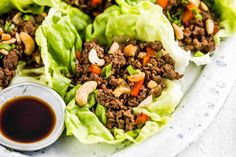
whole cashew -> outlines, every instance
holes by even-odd
[[[89,53],[89,61],[93,64],[97,65],[98,66],[103,66],[105,64],[105,60],[104,59],[100,59],[97,54],[97,51],[95,49],[91,49],[91,51]]]
[[[88,100],[87,100],[90,93],[92,93],[97,87],[97,82],[95,81],[90,81],[85,83],[77,90],[76,97],[76,102],[79,104],[77,105],[84,106],[86,105]]]
[[[189,0],[189,2],[193,4],[197,7],[199,7],[201,1],[199,0]]]
[[[208,34],[213,34],[214,32],[214,21],[211,19],[207,19],[206,22],[206,29]]]
[[[117,87],[112,93],[115,97],[119,97],[123,94],[132,92],[131,91],[130,88],[126,87],[119,86],[121,87]]]
[[[22,21],[22,17],[21,19],[22,14],[23,13],[19,12],[13,17],[13,20],[12,18],[13,23],[18,24],[20,24]]]
[[[177,26],[174,22],[172,25],[174,29],[175,33],[177,39],[180,40],[184,38],[183,29],[184,28]]]
[[[113,42],[112,46],[111,47],[108,52],[108,54],[112,54],[118,50],[120,46],[119,45],[117,42]]]
[[[22,42],[24,43],[25,47],[24,53],[27,55],[31,55],[35,48],[35,43],[32,37],[28,34],[24,32],[21,32],[19,35]]]

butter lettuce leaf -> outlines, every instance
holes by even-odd
[[[218,32],[216,36],[217,37],[228,37],[232,35],[232,34],[236,32],[236,1],[234,0],[214,0],[216,1],[212,2],[214,4],[213,7],[214,12],[220,17],[220,25],[223,29]],[[210,2],[211,2],[211,0],[207,0]]]
[[[70,78],[74,73],[76,61],[76,51],[82,51],[82,39],[83,33],[80,37],[80,33],[84,30],[90,19],[87,15],[83,13],[79,10],[71,7],[63,3],[60,8],[51,8],[46,18],[40,27],[36,30],[36,41],[41,49],[41,54],[42,58],[45,68],[45,75],[47,79],[47,84],[56,91],[64,98],[65,95],[71,82]],[[72,24],[76,22],[77,19],[80,19],[81,25],[78,23],[76,26]]]
[[[1,0],[0,3],[0,15],[1,15],[8,12],[13,9],[16,9],[22,12],[29,13],[39,14],[40,13],[43,11],[45,6],[53,7],[55,5],[59,3],[55,3],[61,1],[62,0]]]
[[[142,112],[146,114],[150,117],[150,120],[146,122],[142,129],[138,129],[131,131],[126,132],[122,129],[114,128],[114,133],[112,134],[104,125],[106,122],[105,117],[105,113],[106,109],[102,106],[98,106],[98,111],[96,111],[96,114],[89,110],[88,105],[81,107],[76,103],[75,98],[71,100],[66,109],[65,119],[65,123],[67,131],[68,136],[72,135],[76,137],[80,142],[87,144],[91,144],[100,142],[104,142],[110,144],[115,144],[120,143],[124,141],[128,141],[136,143],[140,143],[144,140],[156,133],[158,131],[167,123],[183,95],[179,85],[171,81],[167,81],[167,90],[162,92],[162,95],[158,98],[152,103],[148,105],[140,107],[133,108],[133,112],[137,114]]]
[[[134,6],[130,5],[123,0],[117,0],[118,5],[114,5],[106,10],[101,14],[96,17],[94,22],[87,27],[86,32],[86,40],[88,41],[96,39],[101,43],[106,45],[110,45],[114,41],[126,40],[127,38],[150,42],[157,41],[161,41],[166,51],[172,56],[176,63],[176,70],[179,72],[184,72],[185,69],[189,62],[190,54],[185,52],[180,48],[175,40],[174,36],[174,32],[170,23],[162,12],[162,8],[148,1],[143,1]]]

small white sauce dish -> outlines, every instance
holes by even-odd
[[[44,138],[38,141],[30,143],[23,143],[14,141],[6,137],[0,132],[0,144],[13,149],[21,151],[32,151],[39,150],[48,146],[54,143],[61,135],[64,129],[64,120],[65,108],[66,106],[62,98],[53,90],[47,87],[38,84],[32,83],[21,83],[9,87],[0,92],[0,110],[3,105],[10,100],[15,98],[17,97],[26,96],[30,96],[38,98],[42,100],[48,104],[54,112],[55,114],[55,123],[53,128],[47,137]]]

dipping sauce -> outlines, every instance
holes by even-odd
[[[56,120],[54,111],[52,109],[47,103],[40,99],[36,97],[30,96],[21,96],[12,99],[5,103],[0,109],[0,133],[2,133],[4,137],[16,142],[26,143],[30,143],[37,142],[47,137],[52,131],[54,129]]]

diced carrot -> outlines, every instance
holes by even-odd
[[[196,5],[195,5],[191,3],[190,3],[186,6],[188,10],[193,11],[191,10],[195,9],[199,10]]]
[[[219,26],[215,24],[214,27],[213,35],[216,35],[217,34],[219,30]]]
[[[149,116],[143,113],[142,113],[138,115],[135,121],[136,126],[137,125],[140,124],[144,124],[145,123],[149,120]]]
[[[182,16],[182,21],[184,24],[188,24],[190,21],[190,20],[194,18],[194,14],[193,11],[196,10],[197,12],[201,12],[200,11],[198,8],[198,7],[191,3],[190,2],[187,6],[185,11],[183,15]]]
[[[190,20],[194,18],[194,15],[191,10],[188,9],[187,8],[182,16],[182,21],[184,24],[188,24]]]
[[[164,9],[165,9],[168,3],[168,0],[156,0],[156,3],[162,7]]]
[[[93,6],[96,6],[102,3],[102,0],[91,0]]]
[[[89,68],[89,72],[100,75],[102,71],[97,65],[91,65]]]
[[[142,88],[142,87],[144,83],[144,79],[136,83],[135,84],[131,91],[131,95],[134,96],[138,96],[139,93]]]
[[[146,66],[149,62],[151,58],[149,55],[146,55],[143,59],[143,66]]]
[[[156,51],[149,47],[146,48],[147,54],[148,55],[152,57],[155,57],[157,55]]]
[[[76,54],[77,59],[79,60],[81,56],[81,55],[80,51],[77,51]]]

